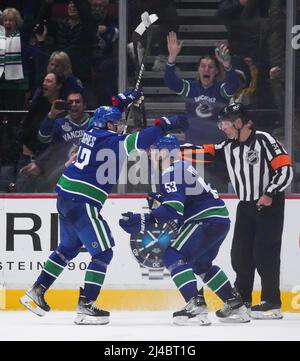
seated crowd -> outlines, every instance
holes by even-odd
[[[44,0],[8,1],[2,0],[0,7],[0,193],[11,192],[52,192],[55,183],[66,163],[73,155],[90,115],[87,111],[97,108],[101,104],[110,104],[112,95],[117,94],[118,66],[118,2],[114,0]],[[228,46],[216,44],[219,51],[224,50],[223,58],[213,54],[199,54],[196,83],[176,77],[181,64],[174,64],[183,44],[176,37],[180,25],[174,1],[134,1],[128,0],[129,13],[128,26],[130,34],[138,23],[142,11],[158,12],[160,26],[155,28],[153,41],[157,46],[157,55],[149,70],[156,71],[165,71],[164,84],[175,93],[186,98],[186,112],[194,112],[196,118],[203,118],[202,125],[206,132],[212,131],[212,139],[203,141],[214,142],[218,140],[219,132],[215,122],[220,107],[237,101],[253,108],[276,108],[277,112],[272,124],[277,136],[282,136],[284,113],[284,65],[285,1],[271,0],[262,3],[255,0],[220,0],[216,14],[220,23],[225,25],[228,32]],[[145,45],[142,41],[137,44],[132,54],[135,61],[135,72],[141,59]],[[191,125],[186,141],[195,142],[193,115],[190,115]],[[260,122],[259,113],[256,118],[260,126],[269,126],[266,117]],[[217,89],[216,105],[210,103],[209,99],[214,99],[212,89]],[[209,113],[213,119],[215,126],[211,128],[207,126]],[[223,170],[220,169],[218,177],[223,185]],[[230,62],[226,61],[227,53],[230,48]],[[219,184],[221,191],[227,191],[227,186],[223,189]],[[130,56],[128,70],[130,75]],[[182,91],[181,84],[185,87]]]

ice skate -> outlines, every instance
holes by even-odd
[[[251,302],[244,302],[244,306],[246,307],[247,313],[251,318]]]
[[[280,305],[277,305],[269,303],[263,300],[260,304],[256,305],[251,308],[251,317],[254,319],[268,320],[275,319],[281,319],[284,317],[283,316],[280,309]]]
[[[22,304],[28,309],[32,312],[41,317],[46,315],[45,314],[50,311],[50,307],[49,306],[46,302],[44,298],[44,295],[46,291],[46,288],[42,285],[38,283],[35,283],[30,289],[26,291],[26,294],[22,297],[20,299],[20,303]]]
[[[104,325],[109,323],[109,319],[110,313],[107,311],[99,309],[93,301],[89,301],[82,293],[83,290],[84,289],[80,288],[80,294],[77,309],[77,316],[74,322],[78,325]]]
[[[235,295],[233,298],[229,299],[225,302],[224,307],[216,312],[216,315],[220,322],[229,323],[245,323],[250,322],[250,317],[248,313],[247,308],[242,301],[241,297],[239,295]]]
[[[189,325],[193,325],[206,326],[211,325],[211,321],[208,318],[208,312],[206,303],[202,295],[199,295],[192,298],[191,299],[182,310],[173,313],[173,323],[180,326]]]

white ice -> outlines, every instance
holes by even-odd
[[[53,311],[42,318],[27,311],[0,311],[0,341],[7,340],[88,340],[111,341],[126,341],[130,340],[143,341],[193,341],[218,340],[300,340],[300,314],[285,313],[283,320],[254,320],[247,324],[221,324],[215,317],[212,312],[209,316],[213,323],[211,326],[176,326],[172,324],[172,311],[161,311],[133,312],[111,311],[111,321],[109,325],[77,326],[73,322],[76,313],[72,312]]]

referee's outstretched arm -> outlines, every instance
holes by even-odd
[[[181,146],[182,158],[195,164],[199,162],[210,163],[216,158],[223,159],[226,163],[227,168],[231,182],[240,200],[249,201],[258,200],[261,196],[266,195],[270,197],[282,191],[290,185],[293,177],[292,163],[290,157],[280,143],[272,136],[268,133],[260,131],[254,130],[246,142],[228,139],[221,143],[217,144],[195,145],[187,143]]]

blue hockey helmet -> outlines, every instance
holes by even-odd
[[[118,107],[114,106],[102,106],[98,108],[97,108],[93,116],[93,126],[100,128],[106,128],[107,122],[112,122],[113,124],[117,124],[122,118],[122,114]]]
[[[154,147],[160,150],[163,149],[168,149],[170,152],[175,149],[180,149],[180,146],[178,138],[175,135],[169,134],[159,139],[153,146]]]

